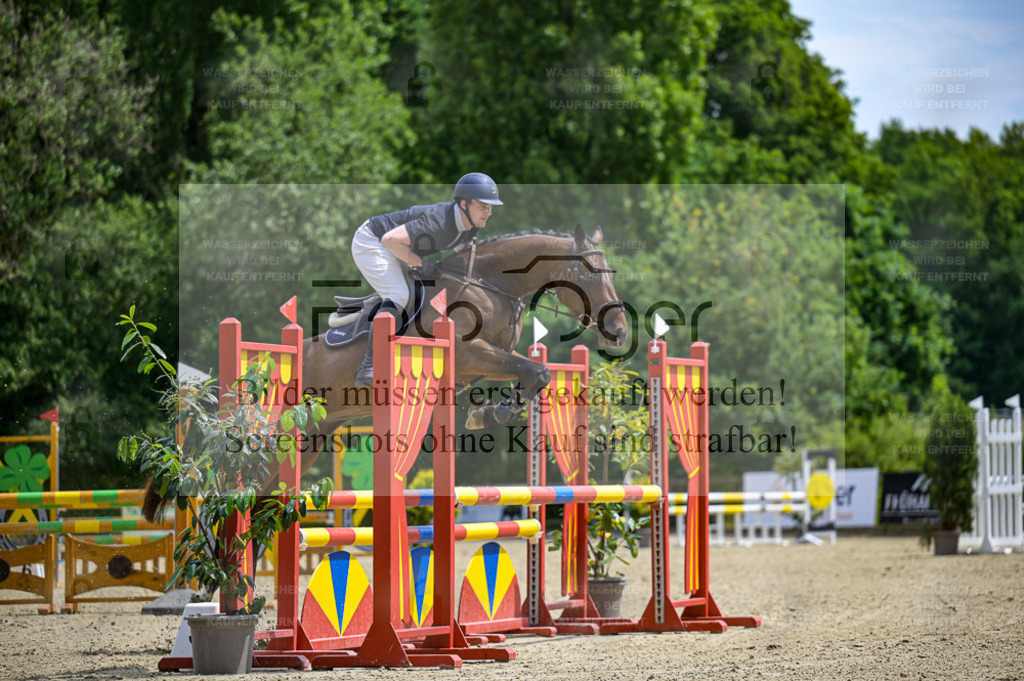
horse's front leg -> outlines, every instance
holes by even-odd
[[[550,372],[546,366],[528,359],[519,354],[499,349],[477,338],[464,346],[456,361],[459,373],[492,380],[509,380],[518,382],[511,396],[498,403],[488,403],[472,408],[467,417],[466,428],[471,430],[512,423],[518,416],[524,406],[537,395],[550,380]]]

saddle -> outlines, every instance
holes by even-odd
[[[329,329],[324,335],[324,343],[331,348],[343,347],[370,333],[371,326],[370,315],[383,301],[378,292],[362,297],[353,297],[333,296],[339,307],[329,318]],[[423,294],[426,285],[411,271],[405,271],[405,280],[410,293],[407,306],[402,319],[398,320],[398,335],[402,334],[413,322],[422,310],[425,298]]]

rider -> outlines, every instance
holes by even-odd
[[[437,276],[436,261],[424,260],[425,256],[452,249],[460,251],[470,247],[479,229],[484,228],[494,205],[501,205],[496,184],[488,175],[475,172],[464,175],[456,184],[452,200],[424,206],[414,206],[405,210],[372,217],[357,229],[352,242],[352,254],[358,268],[372,288],[381,296],[382,303],[378,310],[389,310],[397,316],[408,305],[409,293],[402,269],[403,265],[419,269],[426,280]],[[360,387],[371,387],[373,375],[373,345],[372,336],[368,340],[365,356],[356,372],[355,384]]]

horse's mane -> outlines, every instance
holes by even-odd
[[[488,244],[493,244],[516,240],[521,238],[533,236],[543,236],[569,239],[573,239],[573,235],[563,232],[548,230],[536,229],[497,235],[489,237],[478,242],[480,246]]]
[[[567,233],[550,230],[533,229],[496,235],[477,241],[477,258],[501,258],[506,256],[500,252],[502,244],[513,244],[518,241],[529,238],[541,238],[567,240],[572,243],[574,239],[573,235]],[[464,272],[468,266],[469,253],[468,250],[451,254],[442,260],[452,269],[448,271]]]
[[[498,251],[503,244],[512,244],[523,239],[534,238],[544,238],[568,241],[571,247],[575,240],[575,236],[569,233],[551,230],[533,229],[491,236],[477,242],[478,249],[476,257],[492,258],[496,257],[500,258],[505,256]],[[469,255],[468,250],[460,253],[453,253],[443,260],[447,264],[456,271],[462,272],[467,266]],[[589,235],[586,242],[591,242]]]

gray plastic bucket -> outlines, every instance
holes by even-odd
[[[193,668],[196,674],[241,674],[251,672],[256,627],[259,615],[200,615],[187,618],[190,629],[193,654]]]
[[[614,618],[620,616],[622,598],[628,581],[623,577],[610,577],[606,578],[588,578],[588,592],[601,616]]]

